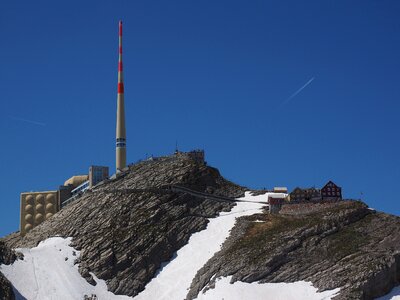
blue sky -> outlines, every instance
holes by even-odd
[[[346,198],[361,198],[372,207],[393,214],[400,214],[399,198],[396,193],[400,176],[400,149],[398,117],[400,112],[400,2],[396,0],[274,1],[70,1],[1,1],[0,6],[0,116],[1,158],[0,236],[17,230],[19,222],[19,193],[23,191],[55,189],[73,174],[86,173],[90,164],[108,165],[114,170],[118,35],[118,19],[124,21],[124,65],[127,126],[128,162],[134,162],[149,155],[165,155],[174,151],[176,140],[182,150],[204,147],[208,163],[219,168],[226,178],[252,188],[280,186],[296,187],[321,186],[330,179],[342,186]]]

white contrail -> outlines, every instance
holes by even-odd
[[[314,77],[313,77],[308,81],[300,88],[294,93],[283,102],[282,105],[286,104],[288,102],[296,96],[304,89],[316,78]]]
[[[42,126],[46,126],[46,124],[44,123],[31,120],[21,118],[12,116],[10,116],[11,119],[24,122],[36,125]]]

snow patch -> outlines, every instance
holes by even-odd
[[[107,291],[107,287],[105,281],[99,279],[93,274],[93,278],[97,283],[96,287],[91,285],[78,273],[78,266],[73,263],[79,257],[80,252],[69,246],[71,242],[72,238],[53,237],[41,242],[38,246],[31,249],[27,248],[15,249],[24,254],[24,259],[15,261],[12,265],[1,265],[0,270],[12,284],[21,296],[29,300],[52,300],[56,299],[61,300],[72,300],[70,299],[82,300],[85,294],[89,296],[93,294],[97,295],[99,300],[106,299],[116,299],[120,300],[133,298],[125,296],[119,296]]]
[[[212,300],[219,299],[240,300],[244,299],[259,300],[297,300],[301,299],[312,300],[327,300],[337,295],[340,289],[339,288],[322,292],[321,293],[317,292],[317,288],[313,287],[312,283],[310,282],[301,281],[292,283],[263,283],[261,284],[256,282],[250,283],[246,283],[238,281],[232,284],[230,282],[232,276],[220,278],[217,282],[214,289],[209,289],[204,293],[200,293],[197,299],[202,300]]]
[[[221,249],[222,244],[228,236],[235,223],[236,218],[241,216],[250,215],[261,212],[261,208],[267,205],[268,198],[268,194],[253,196],[249,192],[245,192],[245,197],[239,199],[251,202],[237,202],[237,205],[229,212],[221,212],[217,218],[210,218],[206,229],[202,231],[195,233],[190,237],[188,244],[181,248],[170,262],[164,265],[157,275],[146,286],[144,291],[134,298],[136,300],[146,300],[151,299],[166,300],[174,299],[178,300],[185,299],[193,279],[200,268]],[[251,203],[254,202],[264,202],[262,203]]]

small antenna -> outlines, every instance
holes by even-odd
[[[178,145],[178,141],[176,140],[175,150],[175,154],[178,154],[179,152]]]

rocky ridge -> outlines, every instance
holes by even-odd
[[[182,193],[176,193],[164,187],[171,185],[183,186],[197,191],[232,197],[243,196],[245,189],[224,179],[216,169],[195,161],[184,154],[147,161],[130,166],[128,171],[88,192],[22,238],[17,233],[2,239],[10,247],[34,247],[41,241],[53,236],[73,237],[73,246],[82,252],[78,262],[80,272],[90,283],[95,284],[89,272],[106,281],[109,289],[116,294],[137,295],[153,277],[163,262],[169,261],[175,252],[186,244],[191,234],[204,229],[208,222],[208,218],[216,216],[220,212],[229,210],[236,204],[198,198]],[[342,201],[326,203],[285,205],[277,216],[265,213],[239,218],[222,248],[197,274],[186,299],[194,299],[201,291],[213,287],[217,277],[233,275],[232,281],[258,282],[292,282],[302,280],[310,281],[321,290],[342,288],[337,299],[371,299],[383,295],[400,282],[400,218],[371,210],[363,203],[356,201]],[[11,263],[16,256],[9,249],[0,243],[0,255],[6,263]]]
[[[192,283],[188,299],[194,299],[198,293],[214,286],[216,278],[232,275],[232,283],[236,281],[251,282],[293,282],[301,280],[310,281],[322,291],[341,287],[340,294],[334,299],[373,299],[387,293],[400,282],[400,218],[370,210],[363,202],[353,201],[341,201],[336,203],[295,205],[284,207],[280,215],[260,214],[240,218],[222,248],[197,274]]]
[[[63,209],[53,217],[32,230],[22,239],[16,233],[4,239],[10,247],[33,247],[46,238],[54,236],[73,237],[73,246],[81,252],[79,263],[80,272],[90,283],[95,283],[89,272],[93,272],[97,277],[106,280],[109,290],[117,294],[133,296],[139,293],[152,278],[163,262],[170,260],[177,250],[186,244],[192,233],[205,229],[209,217],[215,217],[220,211],[228,211],[236,204],[196,198],[186,194],[172,192],[161,188],[167,185],[179,185],[198,191],[233,197],[244,196],[244,189],[222,178],[218,170],[197,162],[184,155],[179,155],[143,162],[130,166],[129,170],[114,180],[109,181],[97,187]]]

